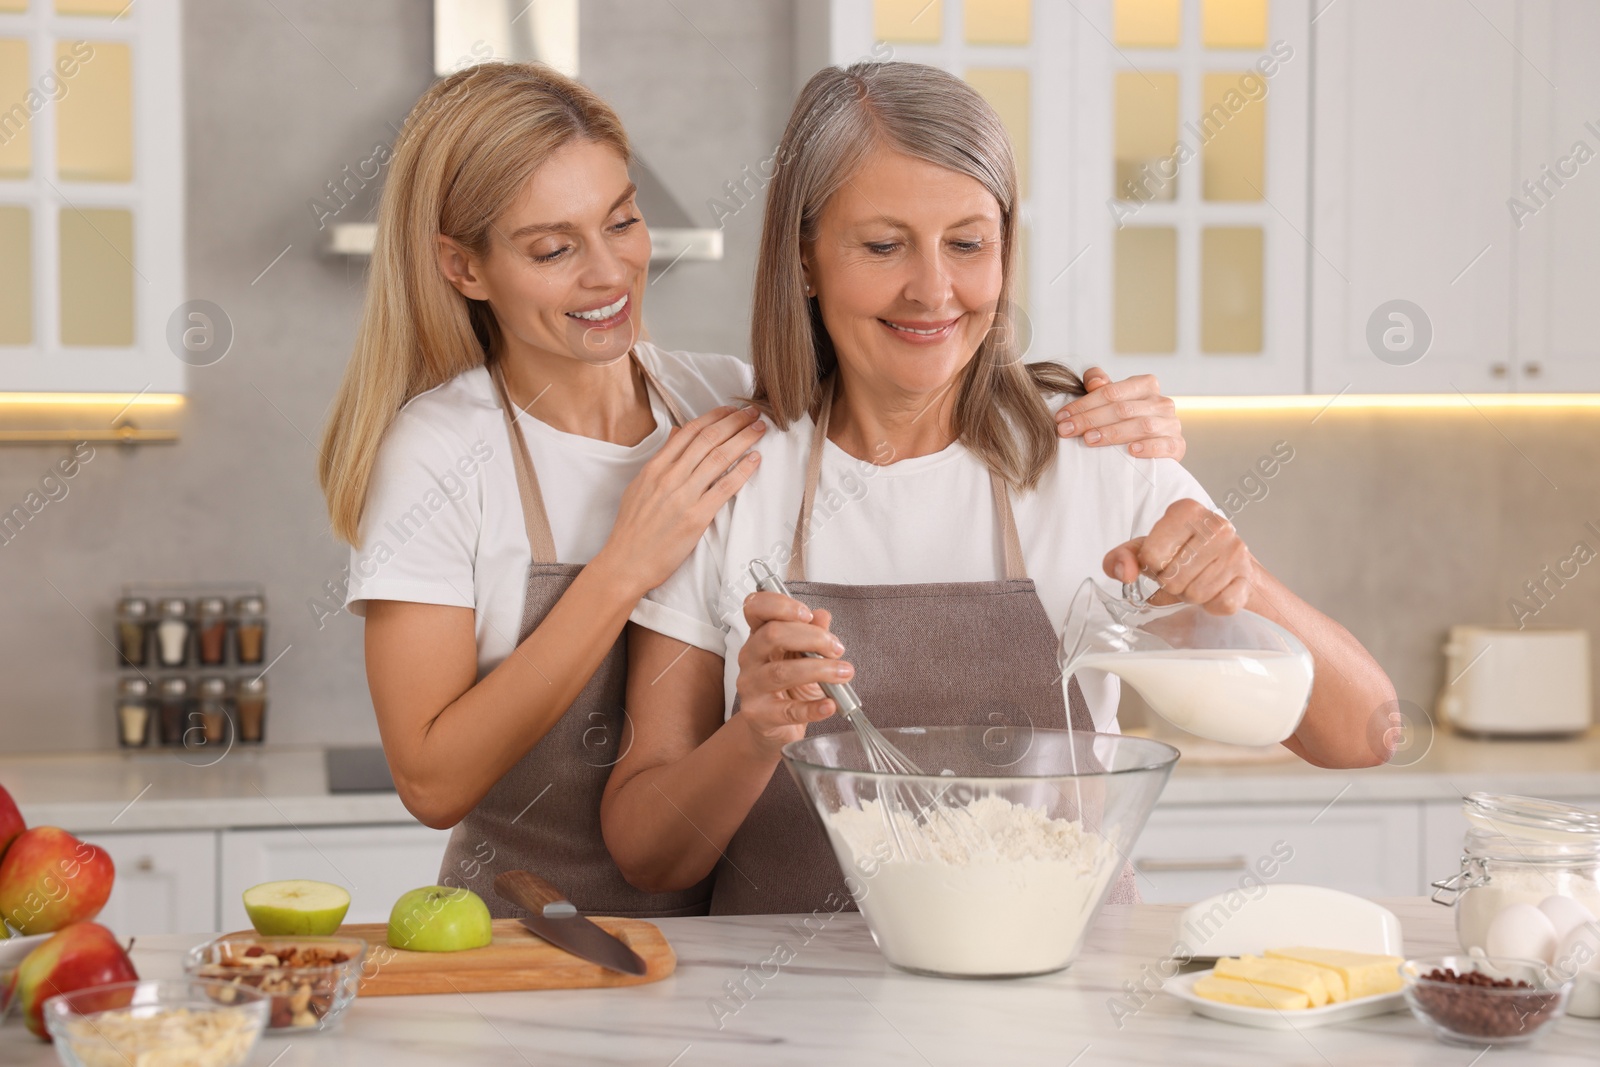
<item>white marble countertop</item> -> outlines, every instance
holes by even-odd
[[[1340,803],[1456,800],[1469,791],[1485,791],[1549,797],[1600,797],[1600,729],[1592,729],[1585,737],[1556,740],[1485,740],[1448,732],[1433,735],[1419,760],[1407,754],[1388,766],[1353,771],[1316,768],[1281,750],[1285,756],[1245,763],[1227,763],[1205,758],[1222,747],[1206,743],[1180,760],[1161,798],[1160,805],[1325,802],[1348,784]]]
[[[1441,1045],[1406,1012],[1293,1033],[1249,1029],[1196,1016],[1171,996],[1157,993],[1118,1027],[1107,1003],[1171,950],[1175,906],[1105,907],[1079,961],[1066,971],[1034,979],[953,982],[893,970],[876,950],[860,916],[852,913],[812,920],[821,930],[809,935],[796,916],[667,919],[658,921],[679,955],[677,974],[657,984],[612,989],[359,999],[338,1028],[327,1033],[264,1039],[252,1062],[259,1067],[555,1064],[672,1067],[724,1064],[939,1067],[1002,1064],[1094,1067],[1101,1064],[1296,1065],[1311,1067],[1496,1064],[1593,1065],[1600,1040],[1600,1021],[1564,1018],[1532,1048],[1492,1053]],[[1420,898],[1385,901],[1402,919],[1408,955],[1439,955],[1454,945],[1451,913]],[[133,956],[144,977],[178,976],[182,953],[200,937],[173,935],[138,940]],[[13,1021],[0,1030],[0,1065],[54,1065],[56,1056]],[[793,959],[763,980],[741,1005],[727,997],[730,984],[758,971],[780,942],[793,948]]]
[[[215,762],[178,749],[0,756],[0,781],[14,796],[31,825],[59,825],[79,833],[297,825],[406,824],[415,822],[394,793],[328,794],[321,748],[237,747]],[[1218,762],[1211,756],[1218,748],[1197,749],[1181,759],[1160,801],[1161,806],[1273,803],[1323,803],[1343,789],[1341,803],[1452,800],[1473,789],[1575,799],[1600,797],[1600,730],[1584,738],[1558,741],[1484,741],[1446,733],[1437,736],[1420,762],[1358,771],[1326,770],[1309,766],[1291,755],[1245,762]]]
[[[416,823],[395,793],[329,794],[322,748],[247,748],[240,746],[219,759],[181,750],[149,750],[0,756],[0,783],[13,795],[29,825],[58,825],[80,834],[114,831],[224,829],[260,826]]]

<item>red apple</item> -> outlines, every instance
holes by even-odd
[[[26,825],[16,804],[4,787],[0,785],[0,857],[3,857],[8,847],[16,837],[25,830]]]
[[[114,878],[114,865],[108,854],[97,846],[91,845],[56,827],[34,827],[19,834],[0,861],[0,916],[21,934],[28,935],[53,932],[96,917],[108,899]]]
[[[18,996],[28,1029],[41,1039],[51,1040],[43,1023],[42,1004],[50,997],[99,985],[137,980],[138,976],[129,956],[109,929],[96,923],[84,922],[68,926],[41,944],[26,956],[12,978],[5,1000]],[[108,1002],[104,1008],[123,1006]]]

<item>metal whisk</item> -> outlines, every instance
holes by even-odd
[[[943,818],[962,839],[970,851],[981,851],[989,846],[988,835],[972,813],[963,808],[952,807],[945,799],[947,790],[934,791],[914,780],[888,783],[887,797],[880,796],[885,821],[901,857],[928,858],[926,842],[913,835],[914,848],[908,849],[897,812],[905,812],[913,822],[925,824],[936,818]],[[915,779],[928,774],[890,742],[868,719],[858,695],[849,683],[823,682],[820,686],[858,735],[870,769],[875,773]],[[784,582],[764,559],[755,559],[748,566],[758,589],[793,598]],[[817,653],[807,652],[809,658],[824,658]]]

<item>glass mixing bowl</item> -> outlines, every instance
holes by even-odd
[[[1114,883],[1128,869],[1126,859],[1178,759],[1178,750],[1158,741],[1119,735],[1013,726],[955,726],[882,730],[890,742],[928,773],[919,777],[873,773],[855,731],[819,735],[784,746],[785,763],[816,812],[876,943],[890,963],[907,971],[945,977],[1001,977],[1048,973],[1069,966],[1080,952],[1086,931]],[[892,803],[898,789],[909,782],[935,793],[948,810],[932,817]]]

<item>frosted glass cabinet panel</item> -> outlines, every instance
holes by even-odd
[[[101,41],[90,43],[94,53],[91,61],[82,63],[69,91],[57,104],[57,174],[62,180],[92,182],[130,182],[133,177],[133,156],[131,52],[128,45]],[[81,42],[57,41],[57,63],[70,61]]]
[[[1031,0],[963,0],[964,13],[965,41],[970,44],[1026,45],[1029,41],[1031,30]]]
[[[134,343],[134,220],[131,212],[123,209],[64,209],[60,213],[60,337],[62,345],[77,347],[128,347]]]
[[[28,177],[31,168],[32,140],[30,123],[19,120],[17,111],[0,117],[0,180]],[[24,38],[0,37],[0,100],[11,102],[26,100],[29,89],[29,44]]]
[[[32,340],[32,220],[29,208],[16,206],[0,206],[0,345],[28,345]]]
[[[1113,39],[1118,48],[1176,48],[1180,40],[1182,31],[1182,0],[1114,0]]]
[[[1178,234],[1172,227],[1130,227],[1115,231],[1114,350],[1119,353],[1162,354],[1174,352],[1177,344],[1177,324]]]
[[[873,34],[877,39],[892,42],[913,42],[932,43],[940,40],[943,29],[943,13],[941,0],[871,0],[873,11]]]

